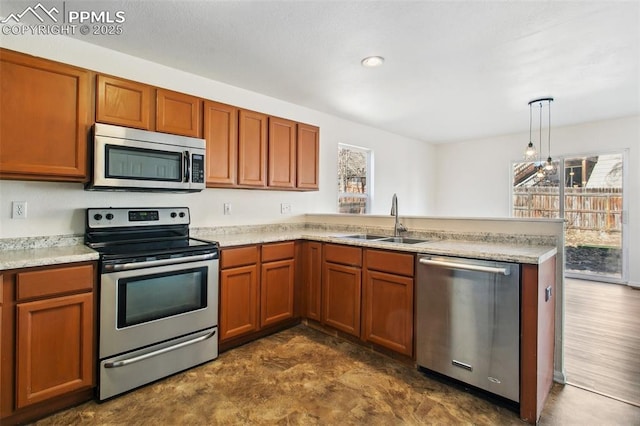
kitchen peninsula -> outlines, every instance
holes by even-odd
[[[553,303],[538,304],[544,297],[539,290],[556,281],[559,231],[563,228],[561,220],[527,224],[535,231],[528,234],[512,232],[511,228],[524,229],[527,221],[505,220],[402,218],[409,229],[408,235],[425,239],[424,243],[406,244],[360,240],[346,237],[357,233],[391,235],[393,225],[390,217],[358,217],[347,215],[306,215],[286,223],[232,227],[192,228],[192,236],[219,241],[221,248],[221,328],[224,328],[225,297],[225,272],[250,267],[257,272],[250,280],[240,281],[247,291],[254,292],[256,318],[248,317],[254,324],[227,339],[221,330],[221,350],[228,350],[243,343],[303,321],[310,326],[386,353],[403,362],[415,363],[413,328],[413,266],[392,275],[385,271],[386,256],[393,256],[393,262],[408,257],[412,266],[416,254],[423,253],[505,261],[520,264],[522,269],[522,343],[521,355],[522,385],[520,411],[521,418],[534,423],[539,415],[553,378],[554,314]],[[10,314],[20,304],[14,302],[13,287],[17,274],[31,271],[80,265],[94,261],[98,256],[78,242],[77,236],[48,239],[64,247],[37,247],[38,239],[15,239],[2,241],[4,250],[0,263],[4,276],[3,336],[8,336],[14,325]],[[338,317],[328,318],[321,289],[325,284],[320,277],[343,267],[329,262],[321,253],[345,253],[342,248],[357,252],[362,266],[345,266],[366,279],[356,281],[358,319],[362,313],[362,327],[359,319],[354,329],[344,326]],[[409,303],[408,319],[400,334],[411,332],[408,339],[392,335],[379,335],[376,323],[368,323],[366,313],[374,309],[387,309],[367,293],[367,285],[374,285],[378,268],[386,276],[395,276],[394,282],[407,283],[402,292],[395,295],[404,297],[402,303]],[[225,268],[225,252],[248,249],[263,252],[248,263],[242,261],[235,267]],[[293,265],[294,274],[291,283],[274,287],[268,282],[273,270],[280,283],[284,281],[277,274],[283,263]],[[3,395],[12,394],[12,385],[5,379],[12,374],[8,364],[3,364]],[[294,294],[288,303],[281,303],[284,294]],[[561,294],[561,283],[552,290],[554,295]],[[321,311],[314,316],[313,303],[317,303]],[[10,352],[11,345],[3,345],[3,351]],[[276,288],[275,292],[267,293],[268,288]],[[506,233],[497,232],[501,227]],[[334,258],[333,262],[344,262]]]

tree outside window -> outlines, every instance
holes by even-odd
[[[365,214],[370,211],[370,192],[371,170],[371,151],[364,148],[343,144],[339,144],[338,149],[338,209],[339,213]]]

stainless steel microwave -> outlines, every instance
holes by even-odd
[[[190,192],[202,191],[205,187],[205,140],[201,139],[96,123],[93,134],[93,159],[91,181],[84,187],[89,190],[152,191]]]

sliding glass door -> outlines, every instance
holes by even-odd
[[[562,217],[566,220],[565,233],[565,271],[567,276],[616,282],[626,279],[624,224],[624,175],[625,153],[608,153],[582,156],[569,156],[555,160],[553,169],[544,173],[538,171],[538,163],[513,163],[512,213],[513,217],[557,218]]]

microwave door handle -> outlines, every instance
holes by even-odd
[[[189,151],[184,151],[184,167],[185,173],[183,179],[184,182],[188,182],[190,181],[191,169],[190,159],[190,155]]]

